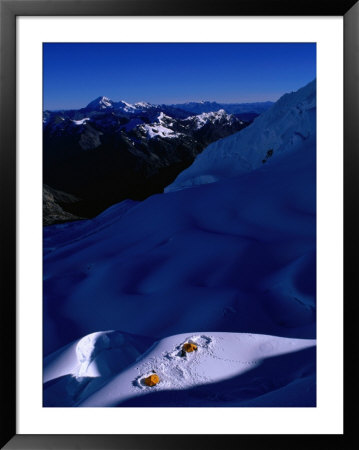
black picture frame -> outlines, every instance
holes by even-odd
[[[343,0],[336,2],[305,0],[294,2],[279,0],[223,0],[219,3],[208,0],[42,0],[0,0],[0,42],[1,60],[0,71],[0,203],[1,219],[0,223],[1,285],[1,379],[1,448],[12,449],[147,449],[187,449],[216,448],[270,449],[314,447],[325,443],[325,449],[349,449],[355,433],[356,416],[351,412],[354,401],[351,381],[356,374],[355,359],[355,343],[356,296],[352,299],[350,294],[355,292],[356,272],[354,253],[357,248],[357,238],[358,222],[356,217],[359,155],[359,3],[354,0]],[[345,340],[344,357],[345,361],[344,420],[344,435],[338,435],[180,435],[16,435],[16,428],[16,16],[114,16],[300,16],[344,16],[344,22],[344,248],[344,282],[346,298],[344,302]]]

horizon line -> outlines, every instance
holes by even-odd
[[[191,100],[183,102],[170,102],[154,103],[144,100],[129,102],[122,99],[117,101],[110,99],[112,98],[105,96],[100,96],[96,97],[92,100],[86,104],[86,106],[67,108],[69,107],[55,108],[43,108],[43,111],[63,111],[68,110],[83,109],[87,107],[90,103],[96,100],[101,98],[105,98],[110,100],[114,103],[124,102],[132,105],[140,103],[147,103],[154,106],[160,106],[164,105],[167,106],[180,105],[184,105],[192,103],[202,104],[207,103],[216,103],[220,105],[234,105],[247,104],[270,103],[275,103],[280,97],[276,100],[267,100],[245,101],[227,101],[223,102],[215,100],[198,100],[200,101]]]

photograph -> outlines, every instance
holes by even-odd
[[[0,449],[169,450],[226,448],[310,448],[320,441],[328,450],[349,449],[356,430],[351,379],[356,372],[354,355],[356,302],[348,297],[354,292],[357,218],[359,87],[358,69],[359,1],[291,3],[265,0],[212,3],[203,1],[121,0],[0,0],[0,143],[2,291],[2,410]]]
[[[316,43],[178,43],[77,43],[43,42],[43,155],[43,407],[237,407],[316,407],[316,114]]]

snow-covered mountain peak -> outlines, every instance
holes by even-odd
[[[146,133],[148,138],[150,139],[158,137],[167,138],[176,138],[181,137],[182,133],[175,132],[173,129],[174,123],[174,119],[161,111],[155,122],[151,124],[144,124],[139,127]]]
[[[161,123],[171,121],[175,120],[173,118],[167,115],[163,112],[161,111],[158,117],[158,121]]]
[[[152,107],[155,106],[147,102],[136,102],[135,104],[136,108],[137,108],[147,109]]]
[[[229,114],[228,115],[224,109],[219,109],[221,110],[210,112],[205,112],[201,114],[193,116],[188,117],[186,120],[190,122],[194,122],[197,129],[199,129],[206,125],[208,122],[215,123],[224,120],[228,121],[228,123],[232,123],[234,119],[234,115]]]
[[[90,102],[86,107],[86,109],[97,109],[104,110],[109,108],[113,108],[113,101],[107,97],[103,96],[101,96]]]
[[[128,113],[132,113],[133,114],[138,113],[151,108],[155,107],[155,106],[149,103],[145,102],[137,102],[133,104],[128,102],[124,100],[121,100],[115,104],[115,108],[118,110]]]
[[[107,106],[110,106],[112,103],[112,99],[111,101],[108,97],[102,96],[101,101],[101,103]]]
[[[261,115],[249,126],[239,132],[211,144],[198,156],[190,167],[181,173],[173,183],[165,189],[165,192],[181,189],[185,187],[217,181],[221,179],[230,177],[262,167],[265,163],[269,163],[283,153],[295,150],[301,147],[306,148],[308,142],[315,141],[316,133],[316,79],[297,91],[283,95],[274,105]],[[192,117],[199,125],[219,112],[204,114]]]
[[[205,112],[199,115],[200,117],[205,118],[216,118],[226,116],[230,116],[229,113],[228,115],[224,109],[220,109],[217,111]]]
[[[155,107],[156,106],[146,102],[138,102],[133,104],[123,100],[116,102],[113,101],[107,97],[103,96],[99,96],[94,100],[89,103],[85,108],[92,111],[102,111],[111,109],[115,109],[115,110],[133,114]]]

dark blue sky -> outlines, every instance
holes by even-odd
[[[44,44],[43,52],[44,74],[44,109],[60,109],[79,108],[85,106],[96,97],[104,95],[115,101],[124,100],[129,102],[146,101],[153,103],[176,103],[206,100],[222,102],[246,102],[276,100],[284,93],[296,90],[316,78],[316,44],[310,44],[130,44],[117,43],[113,44]]]

